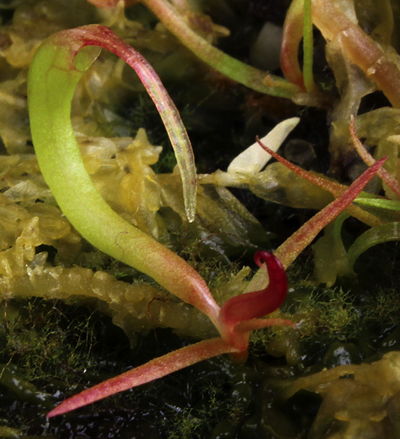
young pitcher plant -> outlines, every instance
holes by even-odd
[[[377,161],[347,188],[335,191],[337,198],[319,212],[281,245],[276,253],[258,252],[255,256],[255,263],[268,273],[268,287],[229,299],[221,307],[217,304],[202,277],[183,259],[148,235],[129,223],[112,210],[97,191],[84,166],[71,124],[71,103],[77,83],[96,59],[102,47],[120,57],[136,71],[160,114],[174,148],[181,174],[186,212],[190,222],[195,218],[196,173],[191,146],[184,126],[174,105],[153,69],[139,53],[119,39],[110,29],[100,25],[90,25],[57,33],[44,42],[37,52],[30,68],[28,83],[28,99],[32,138],[41,171],[62,211],[79,233],[93,245],[105,253],[147,274],[167,290],[207,315],[219,333],[218,337],[193,344],[152,360],[147,363],[108,380],[67,399],[48,413],[48,417],[60,415],[116,393],[154,380],[203,360],[226,353],[242,359],[246,358],[251,331],[274,325],[295,325],[291,321],[278,318],[261,319],[276,309],[284,302],[287,292],[287,281],[285,269],[325,226],[350,205],[367,183],[381,169],[384,159]]]

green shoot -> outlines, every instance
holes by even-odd
[[[262,71],[232,57],[213,46],[205,39],[194,31],[187,23],[184,16],[181,15],[181,11],[185,9],[180,2],[171,2],[164,0],[141,0],[142,3],[157,16],[166,28],[186,47],[205,63],[223,75],[253,90],[273,96],[295,99],[298,94],[301,94],[302,90],[298,87],[282,78]],[[117,5],[118,0],[88,0],[92,3],[99,7],[112,7]]]
[[[236,59],[215,48],[188,26],[183,18],[175,8],[168,1],[162,0],[141,0],[162,22],[169,31],[173,34],[191,51],[204,62],[227,77],[256,91],[267,94],[281,97],[292,98],[300,91],[296,86],[281,78],[259,70]]]
[[[292,0],[286,15],[284,24],[281,51],[281,67],[285,77],[291,82],[299,86],[310,94],[314,94],[316,90],[313,75],[313,34],[312,11],[312,4],[311,0]],[[302,39],[303,43],[303,70],[301,70],[298,58],[299,47]]]

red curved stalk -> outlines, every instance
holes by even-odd
[[[286,14],[283,29],[283,36],[281,46],[280,63],[282,71],[286,79],[300,87],[304,92],[305,90],[303,75],[298,59],[298,55],[300,43],[303,37],[303,0],[293,0]]]
[[[300,177],[321,188],[331,193],[336,198],[340,197],[348,188],[347,186],[339,183],[326,177],[316,174],[311,171],[307,171],[289,161],[274,151],[266,145],[257,137],[257,143],[270,155]],[[348,207],[348,209],[350,214],[361,221],[370,226],[377,226],[381,224],[381,220],[374,215],[356,206],[352,205]]]
[[[193,152],[189,138],[178,111],[155,71],[140,53],[120,39],[113,31],[105,26],[97,25],[88,25],[73,29],[59,32],[56,36],[61,46],[69,43],[77,52],[87,46],[95,46],[106,49],[120,58],[135,71],[153,102],[162,120],[175,153],[183,186],[183,194],[185,209],[189,222],[194,221],[196,206],[197,179]]]
[[[357,136],[355,124],[354,117],[351,117],[349,128],[351,139],[354,147],[357,152],[361,158],[367,166],[372,166],[376,161],[372,155],[367,151]],[[400,199],[400,185],[396,178],[385,169],[383,167],[376,173],[396,195]]]
[[[63,414],[123,391],[152,381],[199,362],[222,354],[229,353],[241,360],[246,359],[250,333],[253,329],[260,329],[274,325],[294,326],[293,321],[282,319],[257,319],[262,315],[270,313],[280,306],[287,296],[287,279],[285,271],[280,261],[271,253],[260,251],[255,254],[255,261],[258,266],[265,266],[269,276],[269,285],[263,290],[244,294],[228,300],[222,308],[220,315],[220,325],[225,338],[216,338],[199,342],[172,352],[152,360],[142,365],[87,389],[82,392],[67,399],[48,413],[49,418]]]
[[[374,177],[385,162],[386,158],[382,158],[369,168],[355,180],[341,196],[333,201],[316,214],[287,239],[275,252],[279,257],[284,267],[288,267],[297,257],[314,239],[321,230],[338,216],[342,212],[350,206],[350,205],[370,180]]]

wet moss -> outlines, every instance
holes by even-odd
[[[242,367],[236,366],[226,359],[217,359],[175,374],[163,380],[137,388],[78,411],[64,418],[56,418],[49,423],[44,419],[49,407],[67,396],[108,377],[183,345],[185,341],[175,336],[169,331],[158,330],[136,338],[137,343],[133,346],[122,332],[116,329],[109,319],[84,307],[37,299],[29,301],[12,301],[3,304],[0,358],[9,360],[1,366],[0,387],[0,418],[5,420],[5,428],[14,429],[23,437],[36,435],[41,437],[108,438],[140,437],[173,439],[178,437],[204,438],[227,416],[239,423],[252,400],[252,384],[246,384],[247,378],[240,371]]]

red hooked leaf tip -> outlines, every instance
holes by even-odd
[[[272,312],[278,308],[284,301],[286,297],[288,287],[286,274],[283,266],[276,256],[271,253],[264,251],[259,251],[254,256],[255,261],[258,266],[262,266],[265,262],[269,278],[269,284],[265,289],[244,294],[231,298],[222,306],[220,314],[220,320],[226,325],[231,326],[243,321],[263,316]]]

